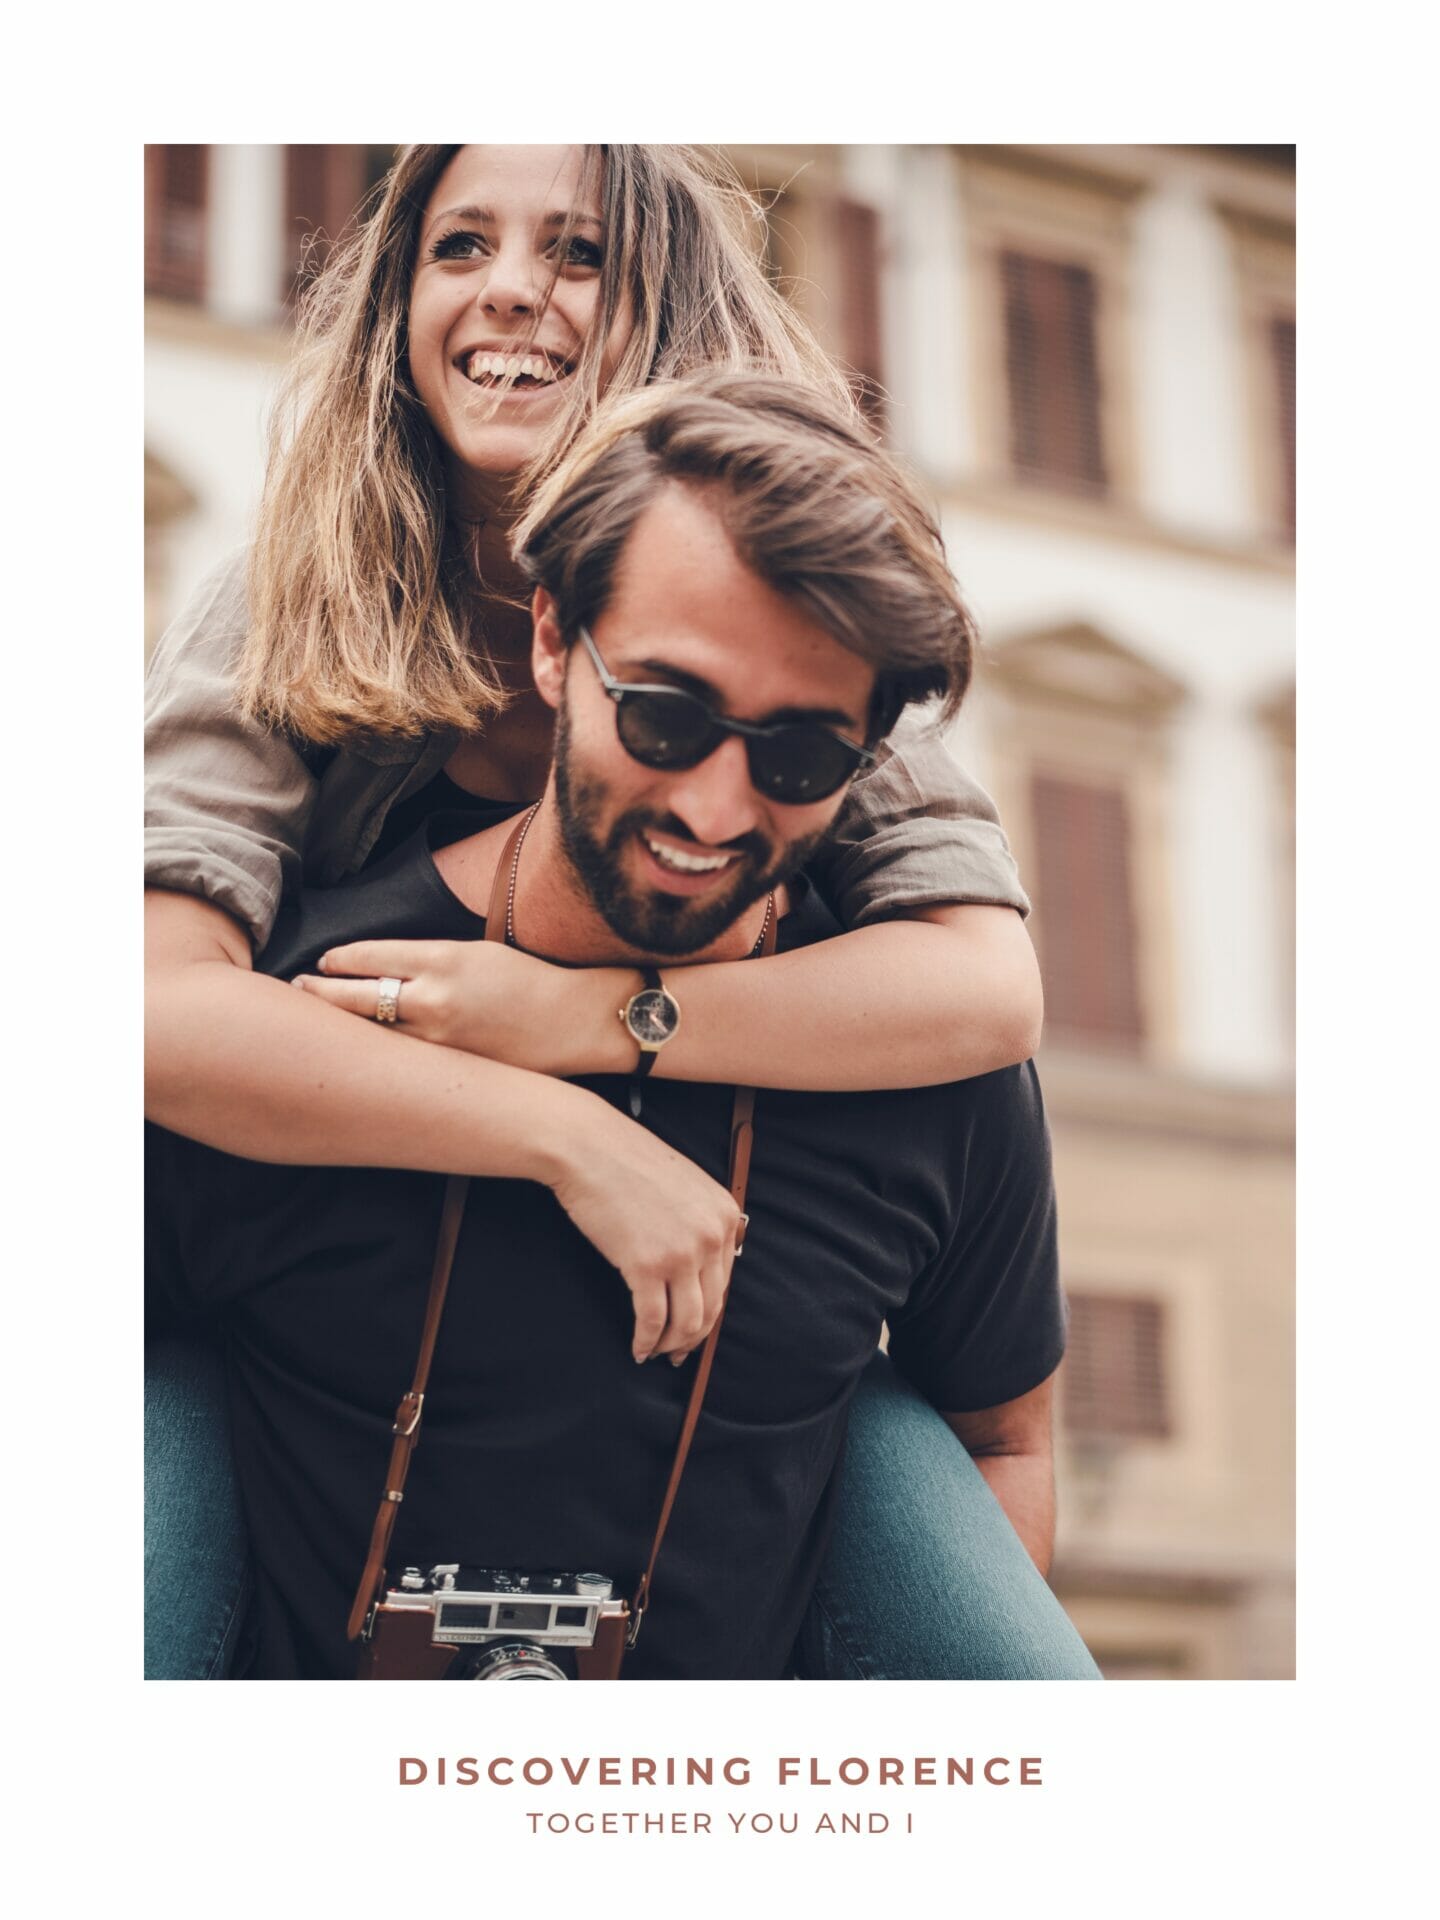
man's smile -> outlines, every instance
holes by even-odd
[[[639,837],[649,857],[649,867],[658,870],[661,885],[667,890],[689,893],[705,891],[718,877],[731,871],[743,856],[736,850],[708,849],[682,843],[670,836],[647,829],[641,831]]]

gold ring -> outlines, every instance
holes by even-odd
[[[378,980],[378,995],[374,1018],[380,1024],[397,1024],[399,996],[403,983],[399,978],[383,977]]]

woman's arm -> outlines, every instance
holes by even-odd
[[[679,1032],[656,1056],[656,1077],[818,1091],[855,1091],[941,1084],[1000,1069],[1031,1057],[1039,1042],[1043,1000],[1035,955],[1019,914],[1010,908],[962,905],[917,909],[913,918],[887,921],[767,959],[667,968],[664,977],[683,1009]],[[324,958],[326,977],[306,977],[305,991],[372,1024],[378,975],[401,977],[400,1019],[407,1034],[553,1076],[628,1072],[635,1066],[635,1045],[615,1015],[642,983],[638,972],[625,966],[570,970],[488,943],[372,941],[337,948]]]
[[[146,891],[147,1116],[172,1130],[243,1157],[297,1164],[394,1167],[528,1179],[550,1186],[579,1229],[620,1272],[636,1298],[635,1358],[687,1352],[712,1324],[728,1281],[739,1216],[730,1194],[688,1160],[586,1090],[350,1020],[283,983],[253,972],[248,939],[223,911],[189,895]]]
[[[211,900],[261,946],[269,935],[285,884],[299,879],[301,849],[316,800],[318,784],[296,748],[285,737],[241,720],[235,710],[232,685],[234,660],[248,626],[245,552],[237,552],[199,586],[157,645],[146,675],[145,885]]]
[[[1021,915],[1029,907],[992,801],[957,764],[933,730],[902,723],[873,770],[855,782],[824,846],[809,867],[850,933],[765,960],[666,970],[683,1012],[679,1032],[658,1054],[654,1071],[662,1077],[820,1091],[852,1091],[949,1083],[1029,1059],[1039,1044],[1043,1008],[1039,969]],[[608,968],[576,973],[498,948],[449,943],[364,942],[325,955],[325,978],[306,980],[307,990],[354,1014],[373,1016],[376,976],[406,980],[399,1018],[408,1031],[442,1044],[555,1075],[631,1071],[636,1050],[615,1016],[640,983],[633,969]]]
[[[917,909],[913,917],[886,921],[760,962],[739,962],[671,972],[668,979],[683,1009],[680,1031],[657,1055],[654,1073],[682,1079],[727,1081],[799,1090],[850,1091],[944,1084],[1013,1065],[1032,1056],[1039,1044],[1043,1004],[1038,964],[1022,919],[1012,908],[957,905]]]

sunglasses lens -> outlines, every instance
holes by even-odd
[[[715,744],[712,718],[704,706],[683,691],[670,692],[628,692],[617,706],[617,722],[620,738],[627,751],[643,764],[658,768],[687,768],[698,763]]]
[[[822,730],[798,727],[787,728],[773,737],[750,741],[751,776],[758,790],[783,804],[807,804],[828,798],[846,781],[857,763],[840,738]]]
[[[700,763],[721,744],[727,733],[704,703],[681,690],[624,689],[616,706],[617,728],[622,745],[638,762],[656,769],[688,769]],[[827,799],[852,775],[857,763],[855,751],[826,729],[796,725],[746,739],[751,778],[758,791],[783,804],[802,805]]]

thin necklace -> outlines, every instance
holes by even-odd
[[[514,923],[514,907],[520,857],[526,837],[542,803],[538,801],[532,805],[516,839],[507,890],[504,940],[509,947],[517,947]],[[766,907],[759,935],[747,958],[758,957],[763,949],[775,907],[775,897],[773,890],[767,895]]]
[[[538,801],[532,805],[517,837],[507,889],[504,944],[513,948],[517,946],[514,927],[514,906],[520,856],[525,839],[542,803]]]
[[[766,908],[758,939],[747,957],[752,958],[758,957],[762,951],[770,925],[774,910],[775,900],[774,892],[772,891],[767,895]]]

